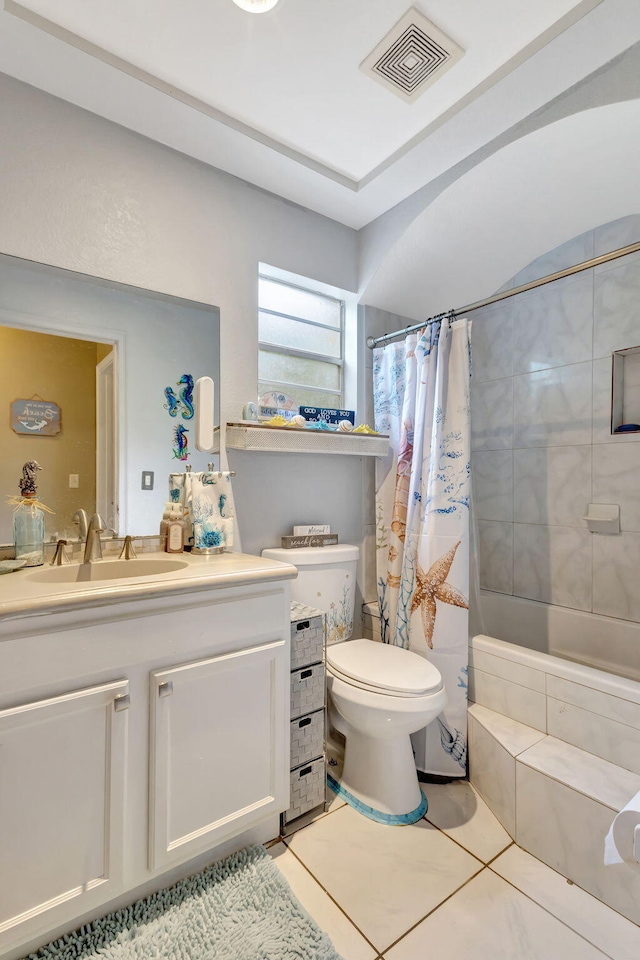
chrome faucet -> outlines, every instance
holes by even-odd
[[[88,525],[88,516],[86,511],[81,508],[74,513],[72,517],[72,522],[77,524],[79,540],[84,541],[87,539]]]
[[[102,560],[102,551],[100,538],[100,534],[104,531],[105,525],[103,520],[98,514],[94,514],[89,522],[87,530],[83,563],[90,563],[94,560]]]

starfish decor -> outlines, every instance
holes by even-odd
[[[429,648],[433,650],[433,636],[437,612],[436,599],[451,605],[468,609],[468,601],[458,590],[445,581],[451,568],[460,540],[446,554],[433,563],[426,575],[416,561],[416,588],[412,599],[411,610],[412,614],[420,606],[424,635]]]

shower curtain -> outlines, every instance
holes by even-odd
[[[409,649],[433,662],[442,675],[449,703],[438,719],[412,737],[416,763],[420,772],[448,777],[465,776],[467,748],[466,723],[467,696],[470,497],[470,324],[466,319],[444,320],[429,324],[423,332],[375,349],[373,366],[375,425],[379,432],[389,434],[391,451],[386,460],[376,460],[376,545],[378,594],[383,641]]]

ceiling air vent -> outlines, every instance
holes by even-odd
[[[407,102],[413,102],[463,56],[464,50],[417,10],[411,8],[362,63],[360,69]]]

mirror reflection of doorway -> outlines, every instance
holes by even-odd
[[[76,539],[79,531],[72,518],[77,509],[85,509],[89,516],[98,510],[98,495],[109,529],[117,529],[118,515],[117,492],[117,422],[116,355],[114,345],[16,327],[0,326],[0,493],[16,496],[23,463],[32,459],[40,463],[42,470],[38,475],[38,490],[41,500],[55,513],[46,515],[46,538]],[[28,400],[35,396],[56,404],[60,409],[61,430],[54,436],[33,436],[17,433],[10,427],[10,405],[17,399]],[[12,508],[0,506],[0,543],[12,543]]]
[[[97,344],[98,354],[105,352],[104,358],[98,361],[96,368],[96,511],[106,523],[107,530],[118,531],[117,479],[118,475],[117,440],[117,383],[116,350],[111,345]]]

